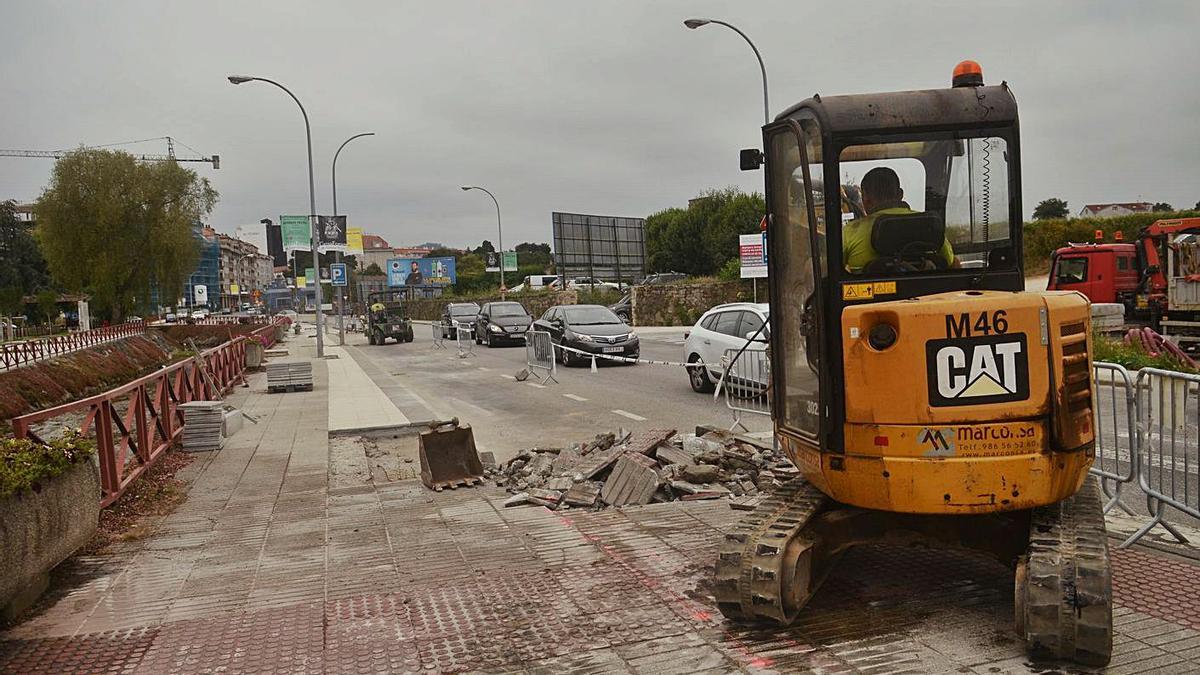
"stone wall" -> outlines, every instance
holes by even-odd
[[[691,326],[706,311],[716,305],[752,299],[751,291],[738,281],[704,281],[695,283],[676,283],[639,286],[632,288],[632,317],[634,326]]]
[[[540,292],[510,294],[503,300],[520,302],[535,319],[540,317],[547,309],[555,305],[578,304],[578,293],[573,290]],[[502,301],[498,294],[493,296],[448,299],[444,298],[414,299],[406,303],[409,317],[415,320],[435,321],[440,319],[445,306],[451,302],[475,302],[482,306],[484,303]]]
[[[97,527],[100,505],[100,489],[98,469],[94,461],[79,462],[60,475],[42,483],[40,491],[0,498],[0,569],[5,571],[0,577],[0,621],[8,621],[32,604],[47,587],[49,571],[90,540]]]

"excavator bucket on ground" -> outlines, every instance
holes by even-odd
[[[465,487],[482,483],[484,471],[478,454],[470,425],[460,425],[456,418],[448,422],[438,422],[419,434],[419,454],[422,482],[431,489],[439,491],[445,488]]]

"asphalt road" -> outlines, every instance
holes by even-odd
[[[347,336],[348,352],[411,420],[457,417],[473,426],[479,449],[494,451],[501,462],[524,449],[537,446],[561,446],[572,441],[585,441],[597,434],[624,429],[673,428],[684,434],[705,423],[729,428],[734,418],[723,400],[692,392],[682,366],[605,364],[592,373],[589,367],[558,368],[556,382],[517,381],[512,377],[525,366],[525,346],[495,347],[473,346],[473,355],[461,359],[453,341],[447,341],[444,349],[435,348],[430,326],[418,323],[414,343],[368,346],[361,335]],[[683,329],[640,331],[643,359],[681,361]],[[743,415],[742,420],[751,432],[770,432],[770,419],[764,415]]]

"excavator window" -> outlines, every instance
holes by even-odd
[[[1012,265],[1007,141],[1001,137],[943,132],[923,135],[920,139],[875,137],[856,139],[840,151],[839,170],[842,181],[860,192],[865,217],[843,211],[842,267],[852,274],[866,276],[890,276],[960,269],[991,268]],[[867,175],[884,172],[899,180],[899,191],[881,190]]]

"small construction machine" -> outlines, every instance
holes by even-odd
[[[1035,656],[1094,664],[1108,663],[1112,644],[1112,599],[1109,555],[1098,485],[1087,474],[1095,455],[1088,301],[1077,292],[1024,292],[1018,103],[1006,84],[985,87],[979,65],[968,61],[956,67],[951,88],[848,96],[815,96],[788,109],[763,128],[765,150],[743,150],[742,169],[766,168],[770,297],[771,399],[776,439],[803,475],[780,488],[728,534],[719,551],[714,587],[720,611],[732,620],[792,622],[846,549],[856,544],[881,543],[974,549],[992,555],[1014,569],[1016,627]],[[862,208],[841,203],[853,192],[842,183],[861,186]]]
[[[408,317],[405,306],[407,291],[402,289],[373,292],[368,295],[367,332],[369,345],[383,345],[389,337],[399,342],[412,342],[414,338],[412,323]]]

